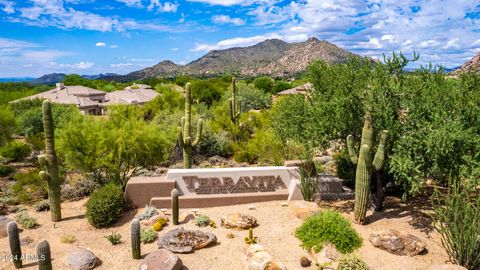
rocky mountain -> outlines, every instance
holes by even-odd
[[[30,83],[33,85],[49,84],[53,84],[63,80],[65,78],[66,74],[62,73],[53,73],[49,74],[46,74],[38,78],[31,81]]]
[[[174,63],[170,61],[163,61],[154,66],[133,72],[126,75],[110,76],[104,77],[105,80],[128,81],[153,77],[169,77],[181,74],[197,76],[213,76],[228,73],[246,76],[269,75],[276,77],[281,77],[290,76],[305,71],[309,63],[315,59],[322,59],[334,63],[344,62],[348,56],[355,55],[326,41],[321,41],[316,38],[311,38],[306,41],[298,43],[288,43],[278,39],[274,39],[266,40],[255,45],[247,47],[239,47],[220,50],[212,50],[202,57],[183,66]]]
[[[458,74],[466,72],[475,72],[480,73],[480,53],[479,53],[471,59],[463,64],[459,69],[456,69],[453,73],[458,75]]]

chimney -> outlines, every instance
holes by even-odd
[[[56,83],[56,89],[59,90],[63,90],[65,88],[64,83]]]

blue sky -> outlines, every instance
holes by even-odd
[[[123,74],[153,65],[162,60],[168,59],[180,64],[184,64],[196,59],[210,50],[252,45],[269,38],[277,38],[290,42],[301,42],[312,36],[322,39],[359,54],[374,57],[381,57],[383,53],[400,50],[408,54],[417,51],[423,64],[430,62],[448,67],[454,67],[460,65],[480,51],[480,2],[476,0],[421,1],[417,0],[232,0],[26,0],[20,1],[0,0],[0,77],[40,76],[46,73],[59,72],[83,74],[94,74],[112,72]]]

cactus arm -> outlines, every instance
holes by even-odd
[[[374,171],[380,171],[382,168],[384,164],[385,156],[385,147],[388,134],[388,132],[387,130],[383,130],[381,134],[380,143],[377,149],[373,162],[372,166]]]
[[[371,173],[370,162],[369,164],[370,147],[367,145],[363,145],[360,150],[356,173],[355,192],[355,200],[354,211],[355,221],[360,224],[363,224],[365,220],[366,214],[369,195]]]
[[[18,269],[22,268],[22,263],[21,256],[22,258],[21,244],[20,244],[18,228],[17,224],[13,221],[12,221],[7,224],[7,230],[9,241],[10,248],[12,257],[13,257],[13,262],[16,269]]]
[[[192,144],[193,147],[197,146],[200,141],[201,135],[202,134],[203,120],[201,119],[199,119],[197,125],[196,137]]]
[[[184,148],[185,144],[184,145],[183,132],[181,127],[178,127],[177,130],[177,139],[179,144],[181,148]]]
[[[356,151],[354,145],[354,140],[352,135],[348,135],[347,138],[347,143],[348,153],[352,163],[355,165],[358,163],[358,159]]]
[[[38,269],[41,270],[52,270],[51,255],[50,247],[48,241],[44,240],[36,244],[36,253],[38,260]]]
[[[131,225],[131,239],[132,257],[135,259],[139,259],[141,258],[141,254],[140,235],[140,227],[139,220],[135,218],[135,219],[132,220]]]
[[[179,193],[177,189],[175,188],[171,190],[171,195],[172,213],[172,222],[174,225],[178,225],[179,223],[179,201],[178,196],[179,198]]]

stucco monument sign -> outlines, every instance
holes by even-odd
[[[126,192],[127,198],[135,205],[139,207],[149,204],[159,207],[170,207],[170,189],[177,188],[181,195],[180,200],[184,207],[206,207],[276,200],[292,200],[303,199],[298,186],[298,180],[297,167],[290,167],[279,166],[275,167],[252,167],[230,168],[184,169],[169,169],[166,176],[156,177],[132,177],[127,185]]]

